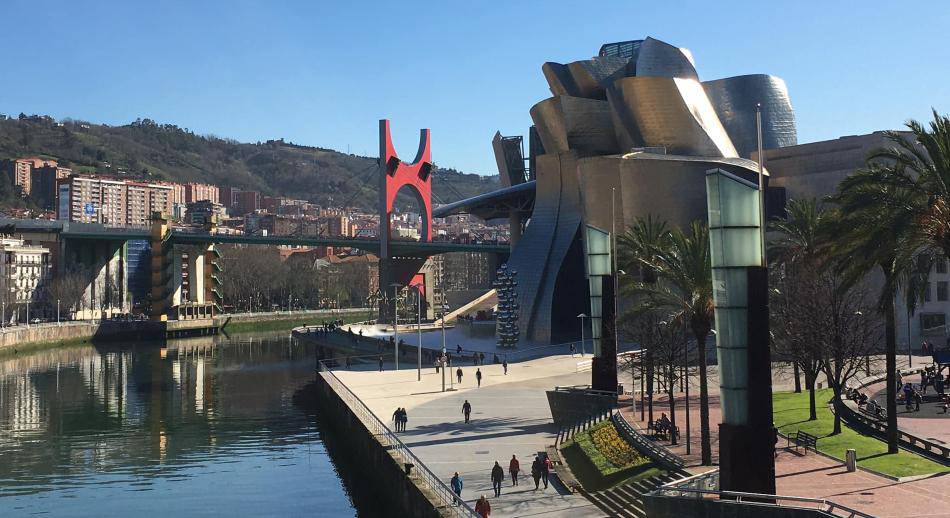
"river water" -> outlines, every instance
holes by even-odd
[[[166,345],[82,346],[0,357],[0,517],[40,515],[69,516],[354,516],[358,514],[323,443],[318,421],[299,390],[313,380],[316,352],[312,346],[294,343],[289,337],[271,334],[229,339],[189,339]]]

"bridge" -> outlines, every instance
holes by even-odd
[[[157,321],[202,319],[212,317],[221,304],[219,255],[215,244],[352,248],[375,254],[379,257],[379,286],[382,291],[394,284],[418,290],[429,301],[433,300],[435,287],[429,273],[420,271],[428,258],[434,255],[455,252],[468,252],[508,255],[510,248],[507,244],[471,244],[432,240],[431,163],[429,129],[422,129],[418,154],[412,163],[404,163],[397,156],[391,139],[389,120],[380,120],[379,189],[379,230],[376,239],[288,235],[241,235],[218,233],[213,224],[201,230],[172,228],[166,214],[153,214],[151,228],[108,227],[100,224],[42,220],[0,219],[0,224],[7,234],[15,234],[32,242],[48,244],[57,251],[53,259],[55,270],[61,273],[66,265],[81,264],[91,273],[87,289],[90,306],[95,314],[95,301],[108,297],[127,272],[125,261],[128,243],[132,241],[148,241],[151,249],[149,297],[150,318]],[[406,188],[420,206],[422,225],[421,239],[417,241],[393,239],[390,234],[390,224],[397,193]],[[380,305],[380,320],[387,321],[391,318],[389,305]],[[186,295],[183,289],[185,275],[188,287]],[[433,317],[431,303],[428,317]],[[123,293],[122,306],[127,302]]]

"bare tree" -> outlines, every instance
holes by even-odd
[[[46,302],[54,309],[58,301],[61,308],[69,314],[78,310],[88,283],[87,280],[89,276],[87,269],[78,263],[65,267],[61,274],[53,276],[50,281],[46,284],[45,293]]]

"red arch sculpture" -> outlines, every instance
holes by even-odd
[[[403,162],[399,159],[392,142],[389,120],[384,119],[379,121],[380,143],[380,190],[379,207],[380,225],[379,236],[381,245],[380,252],[380,259],[390,259],[390,221],[396,196],[400,189],[407,186],[419,204],[421,212],[422,226],[421,240],[427,242],[431,241],[431,220],[432,216],[431,195],[431,175],[433,167],[431,162],[430,129],[420,129],[420,144],[415,160],[409,164]]]

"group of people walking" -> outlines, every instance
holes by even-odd
[[[531,466],[531,475],[535,484],[535,490],[540,489],[541,485],[547,490],[549,475],[552,469],[552,463],[546,455],[537,454],[534,459]],[[490,477],[495,498],[500,497],[505,476],[505,472],[499,461],[495,461],[494,465],[491,470]],[[520,462],[516,455],[512,455],[508,465],[508,472],[511,482],[511,486],[519,486],[519,475],[521,471]],[[456,471],[450,481],[450,485],[457,498],[456,505],[462,501],[461,494],[464,486],[462,478]],[[491,505],[484,494],[476,501],[475,510],[481,517],[488,517],[491,511]]]

